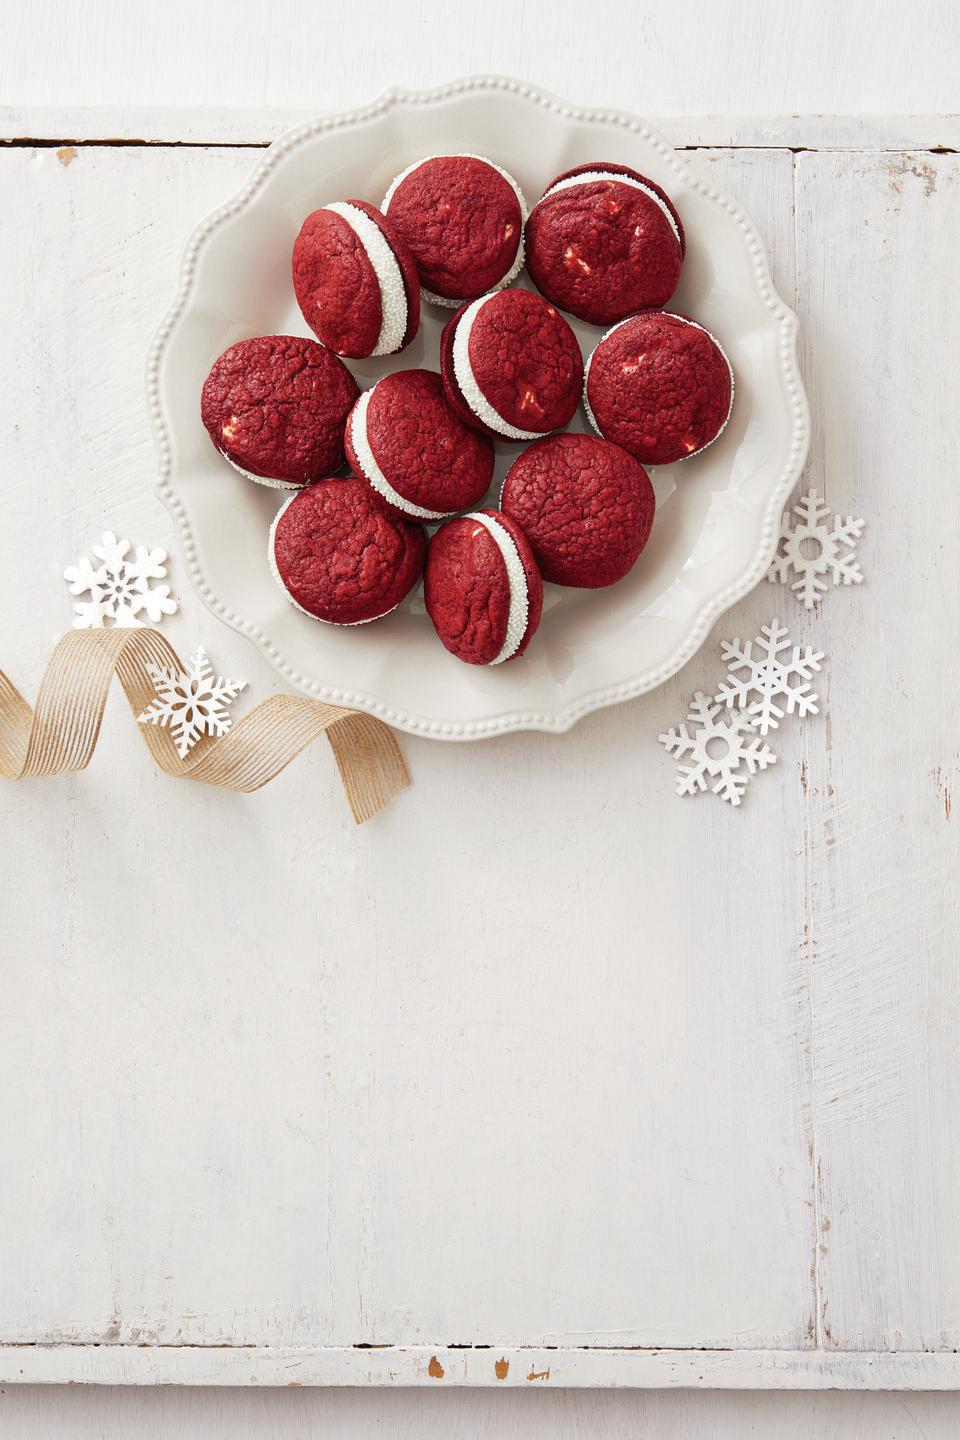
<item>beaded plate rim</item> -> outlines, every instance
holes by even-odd
[[[154,489],[177,525],[188,575],[200,599],[214,615],[255,643],[282,676],[305,693],[325,702],[363,710],[408,733],[445,740],[474,740],[526,729],[563,734],[590,712],[639,697],[665,683],[688,662],[704,642],[716,620],[764,578],[776,548],[783,506],[803,470],[810,439],[809,409],[796,355],[797,317],[774,289],[764,246],[751,219],[735,202],[691,173],[665,139],[640,118],[625,111],[576,107],[531,84],[496,75],[481,75],[420,91],[391,86],[369,105],[312,119],[286,132],[271,145],[246,182],[232,199],[209,214],[192,234],[184,251],[178,293],[152,343],[147,364],[147,399],[160,460]],[[321,132],[360,124],[401,106],[437,104],[459,95],[492,91],[519,96],[572,121],[625,128],[641,137],[686,184],[729,213],[742,233],[750,258],[757,294],[779,322],[778,356],[792,421],[790,447],[781,474],[767,501],[757,551],[750,565],[735,579],[704,600],[681,643],[660,664],[615,685],[593,689],[554,710],[510,710],[476,721],[440,721],[393,707],[373,695],[326,685],[289,663],[263,629],[215,596],[203,571],[188,514],[173,485],[173,454],[160,384],[160,371],[166,344],[191,295],[199,252],[213,231],[248,205],[273,169],[294,149]]]

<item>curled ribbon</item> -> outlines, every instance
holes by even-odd
[[[310,743],[322,734],[327,735],[355,821],[359,824],[373,816],[411,782],[394,732],[384,723],[364,713],[289,694],[270,696],[238,720],[223,738],[202,737],[185,760],[179,759],[172,736],[165,728],[138,726],[155,763],[168,775],[243,792],[255,791],[273,779]],[[34,711],[4,673],[0,670],[0,775],[13,780],[82,770],[88,765],[96,744],[112,676],[116,673],[135,717],[154,699],[154,686],[146,667],[151,663],[180,672],[184,666],[170,645],[157,631],[148,628],[70,631],[58,642],[46,665]]]

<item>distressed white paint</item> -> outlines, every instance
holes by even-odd
[[[0,141],[53,141],[100,142],[220,144],[263,148],[288,129],[317,116],[318,105],[209,109],[186,104],[181,106],[97,105],[88,107],[56,105],[32,106],[0,105]],[[718,114],[657,114],[645,109],[643,117],[677,148],[807,148],[821,150],[948,150],[960,148],[960,114]],[[366,104],[374,94],[354,89],[344,93],[343,106]],[[585,99],[567,85],[570,100]],[[608,97],[594,102],[605,107],[613,101]],[[621,104],[636,107],[636,98],[632,97]],[[526,66],[517,75],[530,76]],[[324,108],[335,107],[331,98]],[[400,86],[394,76],[389,83]]]
[[[945,1394],[751,1393],[738,1392],[557,1390],[522,1393],[514,1390],[290,1390],[160,1388],[134,1391],[116,1388],[16,1386],[0,1392],[0,1422],[5,1440],[37,1440],[38,1436],[67,1440],[128,1440],[134,1436],[162,1436],[166,1440],[304,1440],[365,1440],[386,1435],[392,1440],[471,1440],[494,1435],[510,1440],[635,1440],[640,1436],[664,1440],[768,1440],[956,1440],[959,1398]]]
[[[423,1387],[449,1391],[465,1387],[551,1392],[559,1389],[830,1390],[960,1390],[960,1358],[955,1353],[802,1351],[737,1348],[726,1350],[499,1347],[388,1346],[371,1348],[145,1345],[113,1344],[0,1347],[0,1384],[56,1382],[78,1385],[209,1385],[251,1387]]]
[[[94,769],[75,782],[0,791],[7,825],[20,827],[23,870],[14,903],[24,940],[7,965],[1,1068],[19,1123],[7,1143],[0,1301],[2,1339],[345,1346],[361,1342],[802,1347],[812,1324],[810,1185],[802,1111],[803,969],[794,931],[802,892],[796,867],[718,804],[679,805],[654,736],[718,666],[708,650],[671,686],[641,703],[589,719],[562,742],[526,734],[452,754],[410,743],[415,788],[375,824],[355,833],[320,750],[255,800],[188,792],[153,774],[121,704],[112,708]],[[149,492],[153,458],[134,366],[171,289],[181,235],[246,172],[245,153],[84,149],[67,165],[53,151],[0,153],[4,204],[30,222],[5,238],[11,294],[26,308],[0,339],[20,424],[5,469],[17,479],[12,549],[39,531],[52,573],[103,525],[174,548],[168,522]],[[701,164],[746,199],[770,237],[783,293],[792,294],[791,157],[766,153]],[[0,613],[22,617],[6,639],[5,665],[28,686],[65,609],[61,587],[22,561],[0,579]],[[254,699],[276,684],[274,675],[188,595],[167,633],[184,647],[214,638],[221,668],[248,674]],[[783,778],[762,795],[768,823],[798,849],[804,808],[789,748]],[[676,857],[719,868],[710,906],[690,904],[701,884]],[[181,828],[189,841],[181,858],[163,838]],[[168,907],[182,919],[170,944],[162,926]],[[211,946],[205,930],[221,924],[234,941]],[[63,400],[51,406],[48,386],[70,375]],[[31,1179],[38,1150],[45,1170],[40,1194]],[[761,617],[765,595],[743,613]]]
[[[5,912],[19,927],[5,957],[0,1084],[9,1111],[0,1202],[0,1316],[3,1338],[115,1342],[3,1351],[3,1378],[217,1381],[279,1381],[290,1344],[313,1382],[432,1380],[420,1362],[440,1347],[446,1375],[481,1381],[494,1351],[445,1352],[449,1342],[559,1346],[577,1384],[956,1385],[957,1195],[952,1156],[956,831],[945,801],[956,780],[956,513],[950,454],[956,300],[938,281],[958,227],[957,157],[745,153],[697,161],[752,211],[770,245],[778,287],[798,297],[816,431],[808,479],[839,506],[868,516],[862,590],[829,596],[819,617],[794,619],[831,657],[824,720],[784,732],[778,765],[735,816],[718,804],[675,801],[653,737],[719,669],[709,647],[663,692],[586,722],[563,741],[527,735],[451,753],[408,741],[416,788],[359,836],[348,821],[325,754],[308,755],[273,790],[245,799],[184,793],[151,772],[121,700],[111,706],[94,769],[76,781],[0,790],[3,836],[19,835]],[[4,294],[12,299],[0,347],[14,429],[0,439],[7,495],[1,663],[33,692],[41,653],[68,619],[58,569],[104,522],[142,541],[173,538],[148,489],[153,462],[140,394],[140,356],[172,289],[179,246],[196,217],[233,190],[253,157],[229,150],[0,152]],[[891,122],[872,131],[798,120],[780,126],[694,123],[675,143],[943,144],[953,122]],[[274,676],[189,595],[169,634],[181,647],[204,639],[267,694]],[[744,633],[792,598],[764,586],[735,612]],[[222,954],[191,940],[186,926],[228,918],[233,940]],[[593,94],[537,73],[572,98],[654,108],[630,89]],[[387,1352],[337,1349],[379,1340],[428,1346],[410,1365]],[[577,1344],[667,1346],[659,1355],[571,1350]],[[329,104],[364,100],[381,82],[371,65],[364,88],[325,96]],[[172,952],[161,941],[168,888],[180,922]],[[185,865],[163,841],[181,826],[192,839]],[[224,1340],[267,1343],[272,1353],[209,1349]],[[28,565],[24,546],[40,534],[43,565]],[[227,115],[228,138],[263,136]],[[58,84],[58,105],[86,98]],[[495,69],[526,69],[499,51]],[[168,105],[195,98],[166,87]],[[903,90],[899,109],[926,103]]]
[[[884,728],[872,731],[872,677],[889,658],[847,636],[903,596],[881,562],[884,525],[873,521],[863,550],[869,585],[794,623],[825,639],[831,665],[825,721],[783,731],[780,765],[735,818],[710,801],[678,806],[651,738],[720,667],[710,646],[663,692],[589,720],[563,742],[525,735],[455,754],[410,742],[416,789],[360,837],[349,829],[324,756],[304,758],[301,774],[248,801],[185,793],[150,773],[123,709],[113,707],[96,767],[78,781],[0,792],[8,823],[23,834],[15,910],[25,943],[8,968],[4,1066],[24,1119],[8,1146],[2,1317],[5,1341],[112,1341],[110,1367],[137,1341],[323,1346],[376,1343],[708,1346],[747,1352],[841,1343],[854,1349],[937,1348],[939,1293],[912,1284],[912,1267],[944,1268],[936,1239],[949,1187],[910,1152],[900,1179],[878,1158],[883,1230],[896,1245],[907,1185],[931,1214],[899,1286],[897,1262],[865,1263],[856,1176],[870,1156],[823,1082],[842,1069],[854,1114],[916,1112],[909,1048],[950,948],[922,950],[926,989],[916,997],[891,912],[864,908],[857,924],[874,939],[850,975],[836,967],[860,934],[840,902],[823,900],[845,849],[829,836],[856,818],[856,805],[826,794],[836,772],[841,670],[859,699],[845,752],[860,765],[897,730],[896,703],[938,725],[939,779],[923,745],[899,759],[919,780],[908,834],[927,868],[906,868],[878,785],[863,798],[870,824],[853,832],[853,894],[859,903],[887,827],[894,894],[912,896],[910,954],[930,922],[953,834],[944,813],[949,737],[936,705],[941,669],[913,662],[930,698],[888,697]],[[88,150],[69,155],[15,149],[0,157],[7,207],[32,217],[3,257],[25,309],[1,341],[20,419],[8,465],[23,539],[41,532],[51,574],[102,523],[163,544],[171,536],[147,489],[152,459],[129,357],[162,309],[188,220],[236,183],[249,157],[227,151]],[[803,196],[801,302],[812,347],[820,325],[841,348],[892,286],[891,265],[912,286],[912,253],[956,202],[955,157],[827,157],[745,152],[699,159],[706,173],[747,201],[769,239],[778,285],[794,296],[793,167]],[[897,483],[913,454],[947,505],[949,476],[916,406],[902,410],[904,454],[891,474],[887,445],[860,416],[862,377],[875,367],[871,395],[902,355],[877,345],[889,323],[844,362],[828,346],[824,381],[807,358],[820,423],[810,476],[837,505],[874,516],[891,506],[906,534],[940,515],[906,500]],[[4,663],[23,680],[67,613],[59,584],[21,562],[0,576],[2,612],[25,617],[5,637]],[[854,280],[867,294],[847,317],[838,256],[812,238],[853,175],[872,246]],[[183,931],[171,955],[156,932],[167,885],[196,924],[213,896],[245,943],[213,954]],[[210,635],[207,614],[190,594],[169,632],[183,644]],[[119,867],[129,953],[101,943]],[[736,613],[743,632],[791,597],[762,586]],[[241,642],[217,627],[218,653],[258,669],[258,695],[275,682]],[[154,837],[181,825],[196,839],[188,871]],[[953,556],[919,541],[906,550],[948,570]],[[464,843],[437,852],[434,814]],[[37,268],[38,233],[67,260]],[[30,1163],[39,1142],[46,1185],[34,1198]],[[457,894],[424,907],[417,875],[431,871],[431,895]],[[124,314],[122,345],[94,316]],[[864,1030],[855,1013],[861,981],[873,1010]],[[336,917],[331,934],[314,938],[326,904]],[[313,859],[308,884],[295,885],[301,854]],[[848,436],[872,448],[865,471]],[[867,1273],[873,1310],[857,1300]],[[856,1256],[850,1275],[829,1256]]]
[[[832,656],[825,691],[827,722],[809,729],[811,783],[805,823],[812,1020],[811,1097],[818,1171],[820,1334],[824,1344],[844,1349],[952,1350],[960,1346],[960,1262],[953,1242],[960,1219],[960,1158],[952,1136],[960,1106],[960,1071],[957,1066],[960,830],[954,803],[960,789],[960,676],[955,657],[960,618],[960,533],[956,479],[958,413],[954,358],[960,306],[949,254],[960,225],[960,155],[797,156],[797,236],[804,367],[816,416],[808,479],[839,509],[871,517],[860,549],[868,584],[831,600],[803,630]]]
[[[604,0],[586,12],[580,0],[552,0],[546,17],[541,0],[464,0],[453,25],[445,0],[353,0],[347,15],[307,0],[279,0],[267,7],[252,0],[167,0],[161,8],[141,0],[105,0],[93,13],[52,0],[39,0],[27,7],[10,7],[3,38],[12,60],[3,79],[5,104],[30,105],[246,106],[279,105],[339,109],[394,82],[422,88],[467,73],[516,73],[578,102],[641,110],[645,114],[882,113],[946,112],[957,108],[956,66],[960,21],[951,0],[927,0],[911,24],[898,0],[817,0],[802,9],[783,0],[743,8],[742,0],[723,0],[666,7],[652,0]]]

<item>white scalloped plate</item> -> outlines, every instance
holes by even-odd
[[[782,506],[803,466],[810,432],[807,405],[795,358],[796,318],[773,289],[763,246],[753,225],[738,206],[693,176],[664,140],[631,115],[577,109],[525,84],[487,76],[426,92],[390,91],[365,110],[318,119],[289,132],[270,148],[241,192],[202,223],[186,249],[180,293],[157,337],[149,362],[148,389],[160,450],[159,494],[178,522],[191,581],[212,612],[260,646],[286,680],[317,698],[370,711],[403,730],[445,739],[475,739],[522,728],[561,732],[595,709],[636,696],[666,681],[696,652],[717,616],[762,579],[773,553]],[[725,435],[698,458],[652,472],[659,504],[652,539],[630,576],[609,590],[587,591],[548,586],[541,628],[525,657],[497,668],[464,666],[445,651],[434,635],[419,590],[388,618],[370,626],[342,629],[315,622],[286,604],[265,560],[268,529],[284,493],[246,482],[216,455],[199,420],[199,389],[212,361],[230,343],[259,333],[306,333],[290,283],[290,250],[303,216],[320,204],[353,195],[378,204],[391,178],[418,156],[439,151],[485,153],[516,175],[531,202],[555,174],[589,160],[623,161],[666,187],[678,205],[689,239],[683,278],[672,305],[702,322],[721,339],[737,374],[736,404]],[[390,368],[438,367],[438,335],[447,313],[427,305],[420,335],[400,358],[351,364],[363,386]],[[491,502],[518,446],[502,445]],[[602,331],[574,323],[586,356]]]

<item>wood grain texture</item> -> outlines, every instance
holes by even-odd
[[[956,1440],[960,1398],[950,1395],[714,1392],[708,1395],[687,1391],[466,1391],[302,1390],[274,1391],[172,1388],[133,1391],[116,1388],[19,1386],[0,1391],[0,1424],[5,1440],[129,1440],[133,1436],[179,1440],[317,1440],[367,1440],[388,1435],[393,1440],[472,1440],[497,1434],[505,1440],[637,1440],[638,1436],[664,1440],[739,1440],[756,1437],[791,1440]]]
[[[818,1228],[819,1333],[825,1345],[848,1349],[955,1349],[960,1343],[960,1269],[952,1242],[960,1217],[955,1134],[960,1088],[956,1062],[958,897],[955,883],[960,845],[953,799],[958,787],[958,679],[954,643],[960,621],[960,533],[957,526],[955,340],[960,324],[960,304],[947,267],[960,221],[960,158],[954,155],[797,156],[797,246],[803,352],[815,425],[809,478],[838,510],[870,517],[861,550],[869,585],[830,598],[806,628],[831,655],[823,726],[809,728],[811,774],[804,842],[807,869]]]
[[[173,106],[113,105],[77,106],[55,105],[0,105],[0,142],[26,143],[32,140],[58,146],[70,144],[153,144],[228,145],[264,148],[288,129],[327,111],[366,103],[375,96],[373,89],[364,94],[357,87],[344,93],[337,102],[330,98],[296,107],[275,105],[250,108],[240,104],[216,108],[200,104]],[[960,114],[725,114],[657,114],[644,110],[643,117],[677,148],[782,148],[828,150],[939,151],[960,149]],[[562,97],[578,104],[588,103],[574,83]],[[624,108],[638,113],[639,100],[632,98],[618,102]],[[606,108],[610,100],[593,102]],[[519,78],[529,77],[526,68]]]
[[[759,1328],[820,1339],[826,1364],[859,1362],[844,1346],[957,1344],[955,982],[952,958],[956,699],[948,646],[955,621],[954,341],[955,160],[917,157],[797,156],[797,285],[816,438],[809,474],[837,505],[868,516],[863,592],[830,595],[809,634],[829,635],[829,722],[803,727],[736,820],[679,814],[650,737],[714,668],[706,651],[667,692],[591,721],[563,742],[514,737],[493,757],[409,746],[419,781],[383,834],[317,854],[314,820],[339,817],[332,777],[317,757],[274,803],[184,803],[147,775],[119,705],[105,719],[105,796],[34,786],[26,804],[0,789],[6,907],[21,916],[21,944],[4,959],[0,1084],[6,1118],[0,1210],[0,1307],[25,1334],[55,1319],[73,1333],[132,1336],[138,1317],[172,1335],[192,1305],[194,1334],[243,1328],[292,1293],[301,1327],[321,1294],[349,1315],[360,1305],[351,1254],[371,1273],[370,1186],[380,1150],[404,1158],[410,1134],[431,1125],[445,1157],[488,1130],[488,1173],[460,1201],[467,1220],[495,1220],[497,1185],[557,1252],[556,1121],[575,1085],[554,1059],[535,1086],[536,1050],[568,1043],[570,1070],[583,1071],[609,1152],[573,1145],[576,1202],[560,1238],[576,1245],[582,1214],[606,1205],[628,1238],[652,1213],[616,1215],[623,1171],[629,1200],[659,1178],[717,1199],[716,1254],[703,1291],[718,1294],[738,1262],[764,1292]],[[41,0],[4,13],[0,137],[261,142],[308,113],[363,103],[386,84],[428,85],[486,68],[528,77],[577,102],[619,106],[651,116],[674,144],[924,150],[960,146],[956,112],[957,8],[939,0],[909,18],[895,4],[793,5],[595,5],[587,41],[581,5],[554,4],[547,46],[539,7],[496,0],[462,6],[452,27],[438,4],[356,4],[331,27],[323,4],[69,7]],[[0,155],[5,318],[0,337],[8,423],[0,436],[7,504],[0,586],[2,660],[29,689],[67,616],[58,573],[105,523],[169,544],[172,531],[148,492],[153,460],[139,380],[147,341],[171,294],[182,237],[247,171],[247,155],[179,150],[149,163],[59,147]],[[957,1396],[443,1389],[407,1391],[0,1387],[0,1429],[6,1437],[259,1436],[607,1436],[945,1439],[958,1433]],[[655,976],[650,1020],[627,1053],[616,1025],[606,1088],[603,1036],[556,1023],[573,985],[536,953],[550,942],[589,904],[604,915],[599,940]],[[760,161],[704,157],[756,214],[786,294],[793,280],[792,186]],[[187,597],[170,639],[205,642],[227,671],[249,676],[254,700],[275,686],[258,656]],[[491,874],[483,895],[443,923],[434,914],[438,808],[464,838],[438,877],[463,892]],[[396,1232],[444,1277],[476,1227],[463,1224],[431,1255],[430,1227]],[[376,918],[376,950],[360,957],[346,902],[360,895]],[[499,1297],[516,1284],[486,1231],[482,1276]],[[746,958],[730,943],[748,905],[733,885],[771,911],[739,932],[764,953]],[[359,1045],[342,1072],[338,1034],[363,990]],[[162,937],[159,893],[172,878],[182,898],[175,937]],[[647,911],[641,904],[662,880],[660,816],[680,873]],[[701,1314],[698,1270],[667,1316]],[[494,915],[491,944],[479,962],[463,932]],[[737,610],[744,626],[773,612],[764,587]],[[383,895],[383,870],[412,842],[414,854]],[[630,1291],[655,1316],[668,1287]],[[748,1101],[700,1151],[718,1111]],[[773,1193],[752,1150],[785,1174]],[[892,1356],[891,1374],[939,1361]],[[696,1226],[686,1257],[702,1258],[705,1225]],[[784,1232],[783,1274],[767,1259]],[[402,883],[400,944],[389,944]],[[608,958],[591,985],[620,978]],[[373,1096],[398,1084],[397,1110]],[[309,1295],[302,1270],[327,1272]],[[528,1096],[529,1124],[510,1122]]]
[[[783,1],[744,8],[735,0],[667,7],[644,0],[603,0],[586,13],[578,0],[553,0],[546,27],[543,8],[533,0],[464,0],[453,25],[444,0],[354,0],[347,16],[328,0],[278,0],[268,7],[251,0],[170,0],[161,8],[139,0],[107,0],[87,12],[50,0],[36,0],[30,7],[10,7],[4,38],[8,60],[0,93],[8,105],[267,106],[334,108],[365,101],[389,83],[425,87],[468,73],[504,72],[553,89],[572,101],[640,109],[644,115],[810,113],[903,114],[957,111],[956,62],[960,33],[957,9],[949,0],[927,0],[914,24],[906,24],[897,0],[848,0],[841,8],[820,0],[800,9]]]
[[[121,1342],[0,1346],[0,1384],[52,1383],[85,1386],[173,1385],[278,1388],[354,1388],[513,1389],[543,1393],[566,1389],[806,1390],[953,1391],[960,1389],[960,1358],[953,1352],[852,1352],[833,1349],[765,1350],[754,1348],[701,1349],[592,1347],[430,1346],[280,1346],[125,1343]]]
[[[8,968],[0,1068],[19,1121],[8,1143],[0,1288],[2,1339],[231,1344],[439,1343],[711,1345],[795,1350],[812,1342],[811,1183],[805,1128],[806,966],[799,948],[803,803],[797,730],[784,747],[780,773],[755,796],[788,854],[712,798],[680,804],[654,737],[676,719],[691,691],[718,678],[717,646],[711,644],[673,684],[635,704],[591,717],[564,740],[525,734],[462,750],[407,744],[417,785],[354,844],[325,769],[310,756],[256,801],[178,795],[143,767],[137,738],[109,708],[96,784],[0,792],[7,832],[20,836],[16,914],[22,940]],[[22,224],[4,229],[4,262],[17,309],[0,342],[18,421],[4,469],[13,477],[8,565],[0,578],[7,669],[23,684],[68,612],[57,574],[104,527],[173,548],[169,525],[149,491],[153,462],[136,364],[173,287],[179,244],[198,216],[237,185],[250,161],[244,152],[159,150],[10,151],[0,156],[0,193]],[[768,152],[696,161],[749,205],[770,240],[779,286],[792,296],[791,156]],[[251,679],[251,699],[276,687],[271,671],[187,595],[168,632],[175,646],[205,642],[219,668]],[[764,592],[744,604],[737,624],[753,626],[770,607]],[[162,894],[178,893],[178,923],[168,933]],[[314,838],[319,810],[331,829],[322,851]]]
[[[18,927],[0,1018],[0,1086],[10,1106],[0,1218],[0,1333],[6,1341],[77,1341],[59,1375],[99,1354],[120,1380],[167,1359],[138,1346],[425,1344],[719,1346],[702,1364],[718,1383],[757,1384],[762,1353],[778,1383],[955,1384],[958,1300],[954,1118],[956,791],[956,504],[950,467],[956,298],[937,284],[958,225],[955,155],[792,154],[769,149],[696,155],[695,164],[755,214],[783,295],[799,304],[816,433],[808,476],[838,509],[867,515],[863,590],[834,593],[808,618],[786,592],[761,585],[672,684],[632,705],[591,717],[563,740],[523,735],[458,750],[405,741],[419,784],[357,842],[319,760],[256,800],[176,796],[142,765],[123,713],[108,710],[97,787],[0,789],[3,836],[17,835],[10,908]],[[246,175],[250,153],[228,149],[14,149],[0,154],[1,254],[13,304],[0,349],[14,425],[0,440],[9,498],[0,594],[5,666],[25,687],[70,610],[58,574],[105,527],[171,546],[171,528],[148,490],[153,464],[138,361],[172,291],[182,236]],[[709,799],[677,802],[654,738],[719,671],[717,636],[750,633],[777,610],[829,656],[822,718],[784,731],[778,764],[737,815]],[[255,652],[209,618],[175,572],[185,607],[166,629],[175,645],[205,642],[220,667],[251,679],[251,701],[279,687]],[[35,1348],[24,1376],[55,1378],[56,1351]],[[185,1379],[207,1380],[204,1353],[182,1349]],[[169,934],[161,894],[173,884],[182,910]],[[332,846],[314,840],[321,808]]]

